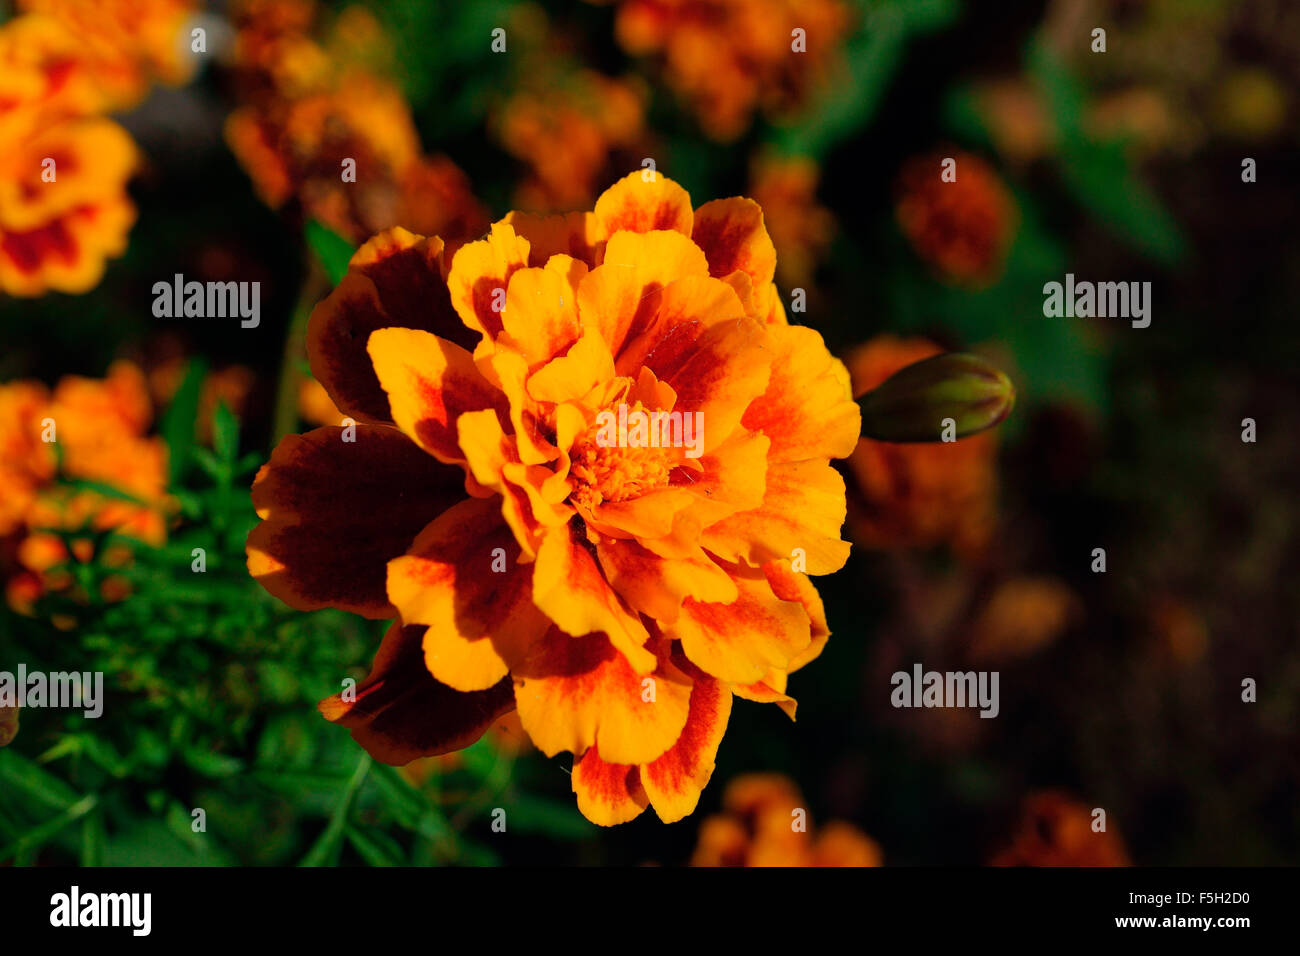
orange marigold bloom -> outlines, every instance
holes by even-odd
[[[85,114],[102,105],[97,78],[83,69],[77,54],[78,42],[52,20],[26,15],[0,27],[0,136],[6,147],[0,154],[0,291],[15,296],[34,296],[53,290],[79,294],[94,286],[103,274],[106,258],[122,254],[136,212],[124,188],[138,161],[135,146],[126,132],[113,121]]]
[[[753,867],[776,866],[820,867],[880,866],[882,858],[879,846],[852,825],[841,821],[831,822],[812,834],[804,800],[797,787],[790,779],[778,774],[749,774],[732,779],[723,796],[724,813],[705,820],[700,827],[697,847],[691,861],[692,866],[732,866]]]
[[[786,677],[819,654],[830,631],[809,574],[831,573],[846,562],[844,483],[828,461],[852,451],[861,425],[845,371],[813,330],[767,319],[775,256],[756,203],[736,197],[693,207],[680,185],[636,172],[606,190],[592,211],[545,218],[512,213],[447,261],[442,241],[394,229],[359,248],[343,281],[312,314],[306,344],[313,372],[339,408],[358,422],[350,442],[336,426],[284,439],[253,484],[253,501],[262,520],[247,541],[249,571],[273,594],[300,610],[333,606],[378,619],[397,617],[354,701],[333,697],[321,705],[378,759],[394,764],[462,748],[512,708],[534,744],[549,756],[570,750],[578,805],[590,820],[607,825],[630,820],[651,804],[666,822],[689,815],[710,775],[734,695],[794,709]],[[697,456],[683,442],[614,441],[603,415],[621,406],[702,420]]]
[[[1093,831],[1093,811],[1060,791],[1041,791],[1030,795],[1025,801],[1022,818],[1009,846],[995,855],[990,862],[992,866],[1024,866],[1045,867],[1058,866],[1113,867],[1130,865],[1124,844],[1108,822],[1106,831]]]
[[[531,166],[531,176],[519,187],[515,203],[524,209],[543,213],[588,204],[613,151],[632,147],[644,137],[644,91],[629,81],[610,78],[585,69],[538,88],[535,80],[508,100],[493,121],[505,150]]]
[[[20,0],[18,6],[23,10],[43,14],[60,23],[76,40],[81,49],[80,57],[104,82],[103,91],[109,98],[105,109],[119,109],[133,105],[143,98],[153,80],[174,85],[187,80],[194,70],[196,60],[192,53],[189,26],[195,10],[194,0]]]
[[[0,447],[6,452],[0,475],[17,492],[0,507],[0,535],[12,537],[19,573],[10,579],[7,590],[11,606],[24,611],[43,593],[71,586],[71,578],[53,569],[70,559],[89,561],[94,557],[89,539],[76,541],[71,554],[60,536],[44,529],[109,531],[157,545],[166,537],[166,522],[171,505],[166,493],[167,469],[166,447],[160,439],[146,436],[153,414],[143,372],[128,362],[116,362],[103,381],[67,375],[50,394],[38,383],[18,382],[0,386]],[[59,477],[91,481],[113,487],[137,500],[130,501],[62,484]],[[129,552],[119,546],[100,556],[107,565],[129,561]],[[54,444],[43,439],[53,437],[62,453],[57,475]]]
[[[920,256],[950,282],[982,286],[998,279],[1017,226],[1018,211],[1010,191],[990,165],[975,155],[959,152],[950,157],[956,160],[955,181],[946,182],[941,179],[943,157],[938,154],[910,159],[900,174],[896,216],[899,226]]]
[[[961,554],[976,555],[986,544],[993,527],[996,486],[996,437],[991,430],[952,442],[895,444],[862,438],[848,461],[858,492],[850,522],[856,540],[873,548],[926,547],[948,542]],[[863,395],[906,366],[942,352],[930,341],[881,335],[854,350],[846,359],[855,396]]]
[[[294,3],[280,11],[275,4],[244,3],[235,14],[239,30],[235,49],[247,101],[226,119],[226,141],[249,176],[261,200],[276,210],[295,199],[307,217],[317,219],[355,242],[395,225],[439,234],[450,241],[481,234],[489,218],[473,196],[467,178],[450,160],[439,156],[423,157],[410,107],[395,84],[376,68],[384,63],[386,38],[373,15],[359,8],[346,8],[336,21],[329,42],[323,47],[305,33],[315,22],[315,5]],[[355,179],[344,181],[345,161],[352,162]]]
[[[839,0],[619,0],[615,31],[621,45],[632,55],[656,55],[662,59],[668,84],[698,112],[706,134],[721,141],[732,140],[746,131],[756,110],[780,119],[803,106],[816,90],[826,85],[839,64],[839,44],[851,24],[851,8]],[[795,50],[794,30],[802,30],[806,48],[802,53]]]
[[[835,221],[832,213],[816,201],[816,192],[821,170],[811,157],[769,155],[761,156],[755,163],[751,175],[751,195],[763,209],[766,223],[776,245],[781,251],[777,275],[783,286],[806,287],[812,280],[815,267],[835,234]]]

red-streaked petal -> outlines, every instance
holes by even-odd
[[[597,545],[597,555],[601,567],[610,584],[632,608],[660,622],[671,622],[679,616],[683,599],[689,597],[699,601],[730,603],[738,597],[736,585],[722,568],[700,548],[691,558],[663,558],[651,552],[635,541],[604,538]]]
[[[463,471],[438,463],[395,428],[377,425],[355,425],[355,441],[344,441],[346,428],[322,427],[306,434],[286,436],[260,471],[252,487],[253,504],[263,521],[253,529],[247,541],[248,570],[270,593],[301,611],[332,607],[379,619],[395,616],[385,591],[386,563],[404,553],[419,531],[436,516],[465,497]]]
[[[782,600],[775,595],[762,571],[736,566],[732,575],[739,592],[738,598],[729,604],[701,602],[693,599],[684,600],[680,617],[673,623],[663,625],[664,635],[680,641],[682,650],[692,663],[713,677],[733,683],[748,684],[760,680],[771,670],[787,671],[790,661],[807,648],[810,642],[810,619],[800,603]]]
[[[319,709],[327,719],[350,729],[355,740],[376,759],[389,765],[402,765],[420,757],[448,753],[471,745],[500,717],[513,709],[513,694],[509,680],[504,680],[490,689],[473,693],[460,693],[436,681],[424,667],[421,641],[425,628],[393,625],[385,636],[368,677],[355,688],[355,700],[344,701],[344,691],[320,702]]]
[[[847,370],[827,350],[819,332],[802,326],[770,326],[769,330],[774,349],[771,378],[763,395],[748,407],[742,420],[744,427],[766,434],[772,442],[768,457],[773,463],[821,458],[845,458],[854,451],[861,433],[861,412],[851,395]]]
[[[612,826],[630,821],[638,816],[648,806],[648,798],[641,784],[639,767],[635,765],[609,763],[601,759],[595,746],[574,763],[572,774],[572,788],[577,798],[578,808],[587,819],[601,826]]]
[[[761,207],[751,199],[735,197],[707,202],[695,210],[692,237],[708,257],[711,276],[721,278],[735,271],[745,272],[750,278],[754,289],[761,288],[773,280],[777,260],[776,250],[765,226]]]
[[[732,693],[726,684],[706,678],[697,678],[692,688],[689,717],[680,737],[666,753],[641,769],[641,781],[650,802],[663,822],[670,823],[682,819],[694,811],[702,791],[712,775],[718,747],[724,735],[731,711]]]
[[[445,463],[464,462],[464,454],[459,444],[457,419],[467,412],[493,409],[504,414],[507,406],[505,396],[482,376],[469,352],[446,340],[422,331],[392,328],[372,332],[367,349],[379,382],[388,396],[394,421],[402,431],[429,453]]]
[[[367,339],[374,330],[390,327],[418,329],[441,336],[464,347],[472,347],[478,337],[463,326],[452,307],[442,271],[443,243],[436,237],[427,239],[397,228],[376,235],[353,254],[347,274],[333,292],[314,309],[308,324],[306,343],[311,370],[340,410],[362,422],[391,422],[388,400],[377,379],[366,351]]]
[[[641,170],[629,174],[607,189],[596,201],[594,213],[602,238],[612,237],[620,230],[643,233],[659,230],[674,230],[690,237],[694,218],[689,195],[680,185],[652,170]]]
[[[678,737],[686,723],[691,680],[668,661],[666,642],[660,642],[660,656],[651,655],[656,669],[650,674],[637,673],[603,634],[572,638],[554,627],[533,646],[529,659],[514,671],[516,702],[522,724],[536,746],[550,757],[564,750],[579,754],[598,744],[612,763],[644,763],[664,753]]]
[[[608,635],[609,642],[626,656],[633,669],[644,674],[654,668],[654,655],[644,648],[649,635],[638,615],[628,609],[610,586],[584,539],[573,523],[549,529],[538,550],[534,575],[534,600],[537,606],[565,632],[575,637],[600,632]]]
[[[725,518],[705,530],[702,542],[706,549],[728,561],[742,560],[754,567],[776,559],[792,560],[802,555],[809,574],[827,574],[840,569],[848,559],[850,544],[838,538],[846,513],[844,480],[828,463],[812,460],[769,465],[763,506]]]
[[[520,547],[501,514],[501,498],[469,499],[445,511],[417,536],[406,555],[389,561],[387,583],[389,597],[406,624],[430,625],[424,641],[425,662],[434,677],[460,691],[484,690],[499,681],[512,663],[523,660],[531,643],[543,634],[550,623],[532,602],[532,564],[520,564]]]
[[[511,276],[518,270],[527,266],[529,261],[529,242],[517,235],[512,226],[503,221],[493,225],[487,238],[466,244],[457,251],[447,278],[452,305],[467,327],[484,333],[492,340],[502,331],[501,311]]]

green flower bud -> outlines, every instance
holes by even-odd
[[[859,400],[862,411],[862,433],[864,437],[887,442],[935,442],[962,438],[995,426],[1008,416],[1014,404],[1015,391],[1009,377],[981,357],[963,353],[946,353],[906,366]]]

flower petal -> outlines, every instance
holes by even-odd
[[[385,636],[368,677],[355,688],[355,700],[345,702],[343,692],[321,701],[319,708],[326,719],[349,728],[354,739],[377,760],[390,765],[402,765],[420,757],[447,753],[472,745],[497,719],[514,708],[510,681],[504,680],[490,689],[473,693],[460,693],[436,681],[423,666],[421,640],[425,628],[393,625]]]
[[[861,412],[852,398],[847,373],[842,364],[829,353],[819,333],[809,328],[798,326],[773,326],[769,328],[774,348],[771,377],[765,393],[748,407],[742,420],[744,427],[766,434],[773,442],[768,457],[772,463],[819,458],[845,458],[853,452],[861,433]]]
[[[484,333],[489,339],[495,339],[502,330],[501,312],[511,276],[518,270],[527,266],[529,261],[529,242],[517,234],[509,223],[502,221],[493,225],[487,238],[466,244],[457,251],[447,278],[452,305],[467,327]]]
[[[423,331],[388,327],[372,333],[367,348],[379,381],[387,395],[395,424],[422,448],[441,461],[457,464],[465,460],[458,438],[457,420],[463,413],[488,409],[506,412],[506,399],[479,371],[470,353],[455,344]]]
[[[747,684],[760,680],[772,669],[786,671],[790,661],[807,648],[811,640],[809,618],[800,603],[782,600],[776,596],[761,571],[736,566],[731,575],[739,591],[738,599],[728,604],[703,602],[688,598],[683,602],[680,618],[662,628],[666,636],[680,641],[682,650],[691,662],[713,677],[733,683]]]
[[[677,619],[684,599],[688,597],[701,601],[729,603],[737,599],[738,593],[736,586],[729,576],[701,548],[690,558],[663,558],[651,552],[635,541],[604,538],[597,545],[597,556],[601,567],[612,588],[635,610],[661,622],[670,622]]]
[[[641,768],[641,783],[657,814],[663,822],[670,823],[684,818],[694,811],[702,791],[712,775],[718,747],[725,732],[731,711],[732,695],[727,685],[704,677],[696,679],[692,688],[689,717],[678,739],[667,752],[648,765]]]
[[[751,199],[735,197],[707,202],[695,210],[692,234],[693,241],[703,249],[708,259],[711,276],[722,278],[735,271],[742,271],[750,277],[754,290],[761,289],[773,281],[777,259],[776,250],[765,227],[761,206]]]
[[[532,603],[532,564],[520,564],[520,548],[501,513],[501,498],[469,499],[445,511],[418,535],[406,555],[388,562],[387,594],[405,623],[430,626],[424,640],[425,664],[436,679],[460,691],[486,690],[505,676],[510,664],[523,659],[530,644],[542,635],[551,623]]]
[[[533,594],[536,605],[565,632],[575,637],[601,632],[607,634],[610,643],[625,655],[632,666],[639,673],[648,673],[654,668],[654,655],[644,648],[649,635],[638,615],[627,609],[605,578],[595,558],[571,523],[549,530],[538,551],[533,582]]]
[[[312,370],[338,408],[361,422],[392,422],[388,401],[365,352],[369,335],[378,328],[397,327],[424,330],[470,348],[477,337],[461,323],[452,308],[442,270],[443,244],[440,238],[424,238],[397,227],[375,236],[354,252],[346,275],[333,292],[313,310],[307,329],[307,353]]]
[[[274,596],[300,610],[334,607],[378,619],[395,616],[385,591],[386,562],[404,553],[421,528],[465,496],[463,471],[440,464],[393,427],[356,424],[354,441],[343,441],[345,428],[327,427],[284,438],[252,483],[252,502],[263,521],[248,535],[248,571]]]
[[[594,269],[582,280],[578,290],[579,310],[584,327],[599,330],[609,345],[611,353],[617,357],[625,342],[638,336],[649,326],[659,305],[657,293],[669,284],[688,276],[708,277],[708,265],[704,253],[687,237],[675,231],[656,231],[647,233],[618,233],[609,240],[602,265]]]
[[[674,411],[701,413],[703,426],[702,450],[707,454],[718,447],[734,433],[750,403],[765,391],[770,376],[770,366],[774,353],[768,329],[749,319],[740,318],[711,326],[700,335],[693,348],[682,355],[661,355],[657,353],[648,356],[646,366],[676,391],[677,401]]]
[[[672,355],[685,356],[707,328],[720,322],[739,318],[747,314],[734,288],[725,282],[705,276],[690,275],[674,280],[642,301],[642,310],[649,309],[643,327],[625,341],[618,356],[617,374],[635,377],[652,354],[662,364],[670,364]]]
[[[606,763],[600,756],[594,746],[575,762],[572,773],[572,788],[576,796],[579,810],[588,820],[601,826],[613,826],[635,819],[648,805],[648,798],[641,784],[639,767],[635,765]]]
[[[667,660],[666,645],[659,656],[651,654],[653,674],[638,673],[603,634],[574,638],[553,627],[533,648],[529,660],[514,670],[516,702],[522,724],[536,746],[550,757],[564,750],[579,754],[598,744],[611,763],[645,763],[663,754],[677,740],[686,723],[691,692],[691,680]]]
[[[544,268],[526,268],[518,270],[511,276],[506,297],[506,308],[501,317],[509,342],[527,359],[530,370],[563,353],[583,334],[577,307],[577,287],[588,271],[585,264],[567,255],[555,255],[549,260]]]
[[[850,545],[838,537],[846,514],[844,479],[828,463],[816,461],[773,463],[768,469],[764,501],[760,508],[728,517],[705,530],[702,542],[706,549],[729,561],[743,560],[753,566],[778,558],[791,558],[801,552],[805,557],[808,574],[826,574],[838,570],[848,559]]]
[[[690,237],[694,218],[689,195],[681,186],[659,173],[648,170],[639,170],[629,174],[602,193],[595,205],[594,214],[603,239],[612,237],[620,230],[643,233],[659,230],[674,230]]]

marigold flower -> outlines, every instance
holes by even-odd
[[[35,296],[51,290],[73,293],[86,292],[101,279],[107,258],[122,254],[136,212],[124,189],[137,164],[137,151],[128,134],[113,121],[96,117],[64,118],[33,105],[0,112],[0,128],[16,133],[0,156],[0,290],[12,296]]]
[[[160,439],[146,436],[153,414],[143,372],[128,362],[116,362],[103,381],[66,375],[50,394],[38,383],[18,382],[0,386],[0,447],[6,452],[0,475],[17,492],[0,507],[0,535],[13,538],[16,567],[6,586],[10,605],[25,614],[42,594],[71,587],[71,577],[55,569],[70,559],[86,562],[96,557],[89,539],[75,539],[71,553],[58,532],[108,531],[156,545],[165,540],[170,501],[166,494],[167,468],[166,448]],[[132,497],[134,501],[64,484],[61,477],[105,484]],[[97,557],[106,565],[120,565],[129,560],[129,551],[117,545]],[[53,443],[44,440],[49,428],[62,453],[57,474]],[[119,583],[109,583],[110,600]]]
[[[950,442],[899,444],[861,438],[848,463],[859,493],[849,522],[857,541],[874,548],[926,547],[947,543],[966,556],[983,550],[993,527],[996,484],[996,440],[991,430]],[[856,397],[874,389],[900,369],[943,351],[925,339],[902,339],[884,334],[855,349],[846,359]]]
[[[515,203],[527,211],[546,212],[568,209],[591,202],[597,182],[614,151],[631,147],[644,138],[644,92],[630,81],[611,78],[587,69],[551,81],[542,89],[532,77],[528,87],[512,95],[494,119],[497,134],[506,150],[531,166],[531,176],[519,187]]]
[[[662,59],[668,84],[698,112],[706,134],[721,141],[733,140],[747,129],[756,110],[780,119],[804,105],[816,90],[826,85],[839,65],[839,44],[850,25],[851,9],[839,0],[619,0],[615,29],[620,44],[632,55],[655,55]],[[796,53],[794,31],[803,29],[804,51]]]
[[[778,866],[823,867],[880,866],[882,858],[878,845],[852,825],[842,821],[832,822],[812,833],[804,800],[795,784],[780,774],[747,774],[733,779],[728,785],[723,798],[724,813],[706,819],[700,826],[698,843],[691,862],[692,866]]]
[[[1092,810],[1059,791],[1040,791],[1026,798],[1021,821],[1012,838],[1010,845],[996,854],[989,863],[994,866],[1032,866],[1039,867],[1062,866],[1109,867],[1130,865],[1124,844],[1108,821],[1106,830],[1094,831]]]
[[[311,316],[307,346],[313,373],[339,408],[359,423],[348,442],[338,427],[285,438],[252,486],[260,523],[247,541],[249,571],[273,594],[300,610],[331,606],[379,619],[397,617],[354,701],[334,696],[321,706],[377,758],[392,764],[462,748],[512,708],[540,751],[574,753],[573,787],[584,815],[606,826],[634,818],[649,804],[668,822],[691,813],[710,775],[734,695],[794,709],[786,677],[819,654],[830,631],[809,574],[827,574],[844,565],[844,484],[828,460],[852,452],[861,425],[844,370],[815,332],[768,316],[775,255],[757,204],[737,197],[693,207],[684,189],[669,180],[636,172],[606,190],[591,211],[547,218],[512,213],[447,263],[443,242],[397,229],[376,236],[355,253],[345,279]],[[672,440],[655,447],[602,440],[601,414],[618,407],[702,416],[698,459]]]
[[[383,31],[372,15],[358,8],[346,8],[335,23],[333,39],[324,47],[304,32],[315,23],[315,6],[295,3],[282,10],[254,1],[237,10],[237,61],[247,101],[228,116],[225,132],[227,142],[262,200],[276,210],[296,199],[305,214],[356,242],[395,225],[440,234],[449,241],[477,235],[487,227],[487,216],[473,196],[467,178],[448,158],[423,155],[410,107],[393,81],[375,68],[385,60]],[[344,181],[345,163],[350,161],[356,178]]]
[[[151,82],[178,84],[188,79],[194,70],[195,59],[191,51],[188,26],[196,8],[192,0],[19,0],[20,9],[45,15],[59,22],[81,47],[81,57],[105,83],[103,90],[111,97],[105,109],[119,109],[133,105],[144,97]]]
[[[956,181],[946,182],[941,179],[943,157],[937,154],[910,159],[900,174],[896,217],[900,228],[920,256],[950,282],[980,286],[998,279],[1017,226],[1018,213],[1013,196],[991,166],[975,155],[959,152],[950,157],[956,160]]]

